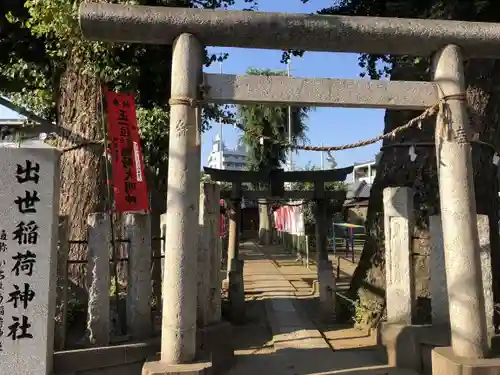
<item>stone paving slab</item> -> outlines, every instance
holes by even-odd
[[[413,373],[392,368],[382,364],[375,359],[372,352],[365,350],[334,350],[330,343],[343,339],[358,340],[358,346],[362,346],[365,339],[362,332],[347,329],[334,334],[323,335],[303,311],[298,310],[296,304],[298,299],[312,298],[310,284],[315,277],[315,267],[306,268],[287,259],[286,255],[275,248],[261,248],[251,243],[246,243],[241,246],[242,257],[245,259],[244,274],[246,297],[263,302],[272,336],[272,340],[257,348],[237,350],[236,353],[239,358],[237,365],[229,371],[228,375],[253,375],[257,374],[290,375],[397,375],[417,375]],[[269,256],[274,252],[278,252],[279,257]]]
[[[273,259],[273,263],[281,274],[297,289],[295,295],[297,301],[311,298],[312,290],[312,284],[316,277],[317,270],[315,264],[311,264],[309,268],[301,265],[300,263],[291,261],[285,256],[286,252],[281,245],[273,245],[259,251],[264,251]],[[376,344],[376,334],[373,332],[368,332],[357,329],[349,325],[334,324],[322,327],[322,331],[330,346],[337,350],[360,348],[367,349],[372,349]],[[341,257],[330,254],[330,258],[334,263],[334,272],[336,272],[336,268],[335,264],[340,260],[342,280],[346,280],[341,283],[337,283],[337,287],[345,284],[345,288],[338,288],[342,290],[349,287],[349,280],[344,278],[351,276],[355,270],[355,266],[352,262]],[[288,253],[288,258],[294,257]]]

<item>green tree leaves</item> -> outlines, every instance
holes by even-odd
[[[244,129],[243,141],[249,147],[248,162],[248,168],[251,170],[260,170],[270,168],[279,168],[286,160],[286,154],[288,149],[285,145],[288,140],[288,108],[281,106],[268,106],[267,105],[241,105],[237,107],[237,120],[241,129]],[[292,142],[295,143],[299,140],[305,140],[305,133],[307,129],[305,122],[310,108],[299,108],[291,107],[292,119]],[[269,70],[249,69],[247,73],[253,75],[284,76],[287,72]],[[263,145],[261,142],[262,137]]]
[[[78,9],[82,0],[5,0],[0,2],[0,37],[0,94],[5,96],[51,121],[57,121],[60,80],[70,55],[78,54],[84,73],[97,78],[111,90],[135,92],[138,109],[138,117],[146,162],[156,170],[164,168],[168,157],[168,100],[170,93],[171,46],[164,46],[133,44],[113,44],[83,40],[78,25]],[[234,4],[234,0],[142,0],[132,1],[122,0],[117,3],[159,6],[173,6],[207,8],[223,8]],[[211,119],[229,123],[234,122],[234,115],[227,106],[208,105],[204,110],[203,127],[207,128]],[[218,57],[206,53],[205,62],[207,66],[216,61]],[[255,8],[256,0],[245,0],[250,10]],[[218,58],[227,59],[227,54]],[[76,91],[74,95],[85,95]]]

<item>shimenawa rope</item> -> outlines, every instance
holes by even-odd
[[[394,139],[398,134],[416,126],[421,128],[423,121],[437,114],[443,118],[440,129],[436,129],[436,135],[449,139],[450,135],[450,115],[446,104],[450,100],[466,101],[466,97],[465,93],[461,93],[451,95],[443,96],[437,103],[426,109],[418,116],[408,121],[407,123],[396,128],[391,131],[376,137],[348,144],[337,146],[327,146],[299,145],[276,141],[270,137],[263,137],[257,134],[252,135],[270,141],[274,144],[278,144],[286,148],[309,151],[326,152],[338,151],[363,147],[387,139]],[[169,100],[169,106],[180,105],[186,105],[194,108],[198,108],[206,102],[202,99],[197,99],[186,97],[174,97]],[[75,150],[88,145],[104,145],[104,140],[97,140],[83,143],[62,149],[61,152],[67,152]],[[466,134],[463,129],[459,129],[456,135],[458,143],[467,142]],[[207,86],[201,85],[200,90],[203,97],[207,90]]]

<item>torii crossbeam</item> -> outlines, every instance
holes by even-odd
[[[195,34],[202,44],[210,46],[273,49],[296,49],[300,50],[428,56],[448,44],[460,45],[466,55],[470,57],[483,57],[500,58],[500,24],[475,22],[417,19],[312,15],[239,11],[218,11],[182,8],[86,3],[82,3],[80,10],[80,24],[84,37],[89,39],[116,42],[162,44],[172,44],[178,35],[185,33]]]

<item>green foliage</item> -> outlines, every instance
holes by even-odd
[[[221,191],[229,191],[231,190],[232,184],[229,182],[219,182],[220,187]],[[201,176],[200,179],[202,183],[213,182],[210,175],[206,174],[205,172],[201,172]]]
[[[325,15],[338,15],[383,17],[451,19],[470,21],[495,22],[500,21],[499,4],[491,0],[396,0],[340,0],[334,6],[322,9],[317,13]],[[359,58],[359,64],[364,70],[361,76],[367,75],[374,80],[389,76],[394,68],[398,66],[413,66],[415,70],[415,79],[426,79],[429,73],[429,59],[407,56],[398,56],[361,54]]]
[[[287,147],[283,146],[288,142],[288,107],[278,106],[259,105],[241,105],[237,107],[237,119],[241,128],[245,130],[243,137],[243,142],[247,145],[249,150],[248,157],[248,168],[251,170],[258,170],[279,168],[286,160]],[[292,115],[292,142],[296,144],[298,140],[305,140],[305,133],[307,129],[305,122],[310,108],[296,108],[292,107],[291,111]],[[247,75],[285,76],[286,72],[269,70],[249,69]],[[263,138],[264,144],[261,144],[261,137]]]
[[[156,178],[157,186],[166,186],[166,181],[168,174],[168,153],[164,150],[168,150],[169,140],[168,134],[169,112],[166,107],[156,106],[150,109],[140,108],[137,111],[137,118],[139,125],[139,132],[141,137],[142,147],[146,165],[150,166]]]
[[[76,320],[78,316],[82,316],[86,311],[85,312],[86,307],[84,303],[80,299],[76,298],[71,298],[66,302],[68,303],[67,322],[68,326],[71,326]]]
[[[60,90],[60,81],[69,61],[79,64],[80,72],[97,78],[111,90],[135,92],[139,110],[138,115],[146,161],[157,171],[166,165],[168,154],[168,126],[164,125],[168,118],[168,105],[172,47],[136,44],[114,44],[83,40],[78,25],[77,13],[81,0],[5,0],[0,2],[0,94],[5,96],[51,121],[58,120],[58,97]],[[112,3],[163,6],[178,6],[202,8],[225,8],[234,4],[234,0],[119,0]],[[210,105],[204,108],[203,129],[207,129],[210,119],[225,122],[234,122],[234,116],[227,106]],[[208,67],[217,57],[206,52],[205,63]],[[245,0],[250,10],[255,8],[256,0]],[[219,59],[225,59],[228,55],[223,55]],[[84,95],[76,91],[74,95]]]
[[[356,299],[354,307],[354,315],[352,318],[356,327],[363,328],[372,328],[373,323],[378,317],[377,313],[384,310],[384,303],[380,301],[376,300],[364,299]]]
[[[335,169],[337,165],[337,163],[335,157],[334,157],[332,152],[328,151],[330,152],[327,152],[326,161],[327,165],[327,169]]]

